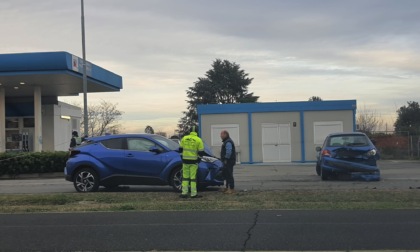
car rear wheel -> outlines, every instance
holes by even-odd
[[[317,164],[316,167],[316,172],[319,177],[321,174],[321,168],[319,164]]]
[[[320,175],[322,180],[328,180],[329,176],[330,176],[329,172],[325,171],[326,170],[321,168],[320,171],[321,169],[321,173]]]
[[[93,169],[89,168],[83,168],[79,170],[75,173],[74,180],[74,185],[75,189],[79,192],[94,192],[98,190],[99,186],[99,178],[97,174]]]
[[[176,167],[172,172],[170,178],[170,184],[173,188],[175,191],[180,192],[182,187],[182,168],[180,167]]]

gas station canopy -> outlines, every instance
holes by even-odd
[[[0,152],[9,151],[41,151],[68,150],[71,131],[79,129],[81,111],[77,107],[57,101],[59,96],[76,96],[83,92],[83,59],[66,52],[40,52],[34,53],[0,54]],[[86,62],[87,92],[119,92],[122,88],[122,77],[89,62]]]
[[[83,92],[83,59],[66,52],[40,52],[38,53],[30,53],[0,54],[0,87],[4,89],[6,98],[21,97],[32,97],[34,93],[34,86],[41,87],[43,97],[71,96],[78,95]],[[122,77],[96,65],[86,61],[87,83],[87,90],[89,93],[94,92],[107,92],[120,91],[122,88]]]

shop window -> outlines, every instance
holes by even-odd
[[[19,119],[17,118],[6,118],[6,122],[5,124],[6,128],[19,128]]]
[[[26,128],[33,128],[35,123],[34,122],[34,118],[24,118],[23,121],[23,127]]]
[[[16,150],[20,149],[21,134],[20,136],[19,131],[20,130],[6,130],[6,149],[9,150]]]

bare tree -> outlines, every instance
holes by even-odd
[[[381,116],[376,110],[372,110],[365,107],[364,105],[363,109],[357,111],[357,115],[356,122],[358,126],[358,130],[367,134],[370,134],[374,132],[374,131],[378,131],[382,128],[384,123],[382,119],[381,120]]]
[[[123,112],[117,109],[117,105],[107,101],[101,100],[100,104],[94,105],[88,105],[88,130],[89,130],[88,134],[83,134],[90,136],[100,136],[106,133],[111,133],[116,134],[120,132],[121,126],[118,122],[122,116]],[[84,115],[82,115],[81,128],[84,128],[84,120],[83,122]]]
[[[164,137],[167,137],[167,133],[162,131],[157,131],[156,134]]]
[[[321,97],[317,96],[313,96],[309,98],[308,101],[323,101]]]
[[[146,133],[150,134],[154,134],[155,133],[153,128],[152,127],[148,125],[148,127],[147,125],[144,131]]]

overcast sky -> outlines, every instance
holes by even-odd
[[[98,103],[101,99],[118,103],[118,108],[124,112],[122,123],[124,132],[143,132],[146,125],[171,134],[186,107],[186,90],[211,67],[212,62],[217,58],[237,63],[254,79],[248,90],[260,97],[259,102],[305,101],[312,96],[318,96],[325,100],[357,99],[359,110],[365,108],[376,111],[386,119],[389,129],[396,118],[396,110],[408,101],[420,101],[420,0],[349,0],[345,1],[277,0],[85,0],[86,51],[88,60],[123,77],[123,90],[118,93],[88,94],[89,103]],[[81,34],[81,2],[74,0],[1,0],[0,5],[0,53],[63,51],[82,57]],[[75,97],[64,97],[59,100],[83,104],[83,96]]]

